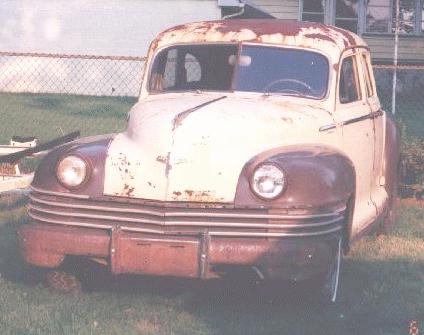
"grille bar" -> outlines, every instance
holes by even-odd
[[[71,212],[56,211],[36,206],[37,205],[31,205],[31,210],[52,215],[77,218],[109,221],[118,222],[127,222],[145,224],[154,224],[162,226],[200,226],[204,227],[209,225],[204,221],[177,221],[169,219],[165,220],[151,220],[143,218],[142,219],[105,215],[86,214]],[[232,222],[225,222],[214,221],[209,224],[210,226],[219,227],[268,228],[268,229],[279,228],[283,228],[302,229],[312,227],[319,227],[341,222],[343,218],[341,217],[335,217],[337,218],[317,223],[295,224],[281,224],[265,223],[261,224],[256,223]]]
[[[161,211],[148,210],[146,209],[122,208],[108,206],[69,203],[45,200],[33,194],[30,194],[30,199],[34,202],[47,205],[60,207],[64,208],[108,212],[116,212],[123,213],[121,212],[136,214],[143,214],[157,216],[162,218],[167,217],[197,217],[220,218],[260,219],[277,220],[310,219],[317,219],[333,217],[338,214],[344,212],[346,208],[342,207],[338,209],[333,213],[327,213],[304,215],[264,214],[239,213],[235,210],[226,213],[218,212],[213,212],[205,210],[199,211],[175,211],[169,210],[163,211],[163,207]]]
[[[177,234],[197,235],[207,230],[210,236],[267,237],[300,236],[314,236],[328,234],[340,231],[343,226],[345,207],[339,207],[332,212],[307,214],[299,211],[292,213],[288,210],[281,214],[277,213],[269,213],[268,209],[258,208],[209,207],[199,208],[174,206],[170,203],[126,203],[108,198],[96,200],[79,198],[71,198],[45,192],[39,192],[33,189],[30,195],[29,215],[36,221],[51,224],[56,224],[79,227],[86,227],[106,229],[112,229],[118,225],[122,230],[158,234]]]

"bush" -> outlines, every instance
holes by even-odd
[[[406,198],[415,198],[420,199],[424,197],[424,139],[405,136],[402,141],[402,160],[401,173],[400,188],[399,192],[401,197]]]

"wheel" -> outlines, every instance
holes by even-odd
[[[53,270],[48,272],[45,277],[47,286],[57,291],[68,293],[72,292],[77,293],[81,292],[82,287],[81,282],[75,275],[62,271]]]
[[[332,303],[336,301],[338,289],[340,272],[341,267],[342,255],[342,237],[340,237],[338,243],[337,249],[335,254],[329,267],[325,275],[323,284],[321,290],[321,294],[320,299],[321,303],[326,305]]]

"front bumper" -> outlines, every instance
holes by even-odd
[[[330,212],[307,213],[293,210],[275,212],[262,208],[238,208],[222,204],[203,206],[196,204],[176,204],[133,201],[120,202],[115,199],[94,200],[51,193],[33,189],[29,213],[36,224],[25,225],[19,232],[19,239],[24,258],[31,264],[47,267],[57,267],[67,255],[73,255],[105,259],[113,273],[132,273],[200,278],[205,279],[219,276],[224,268],[256,266],[266,277],[273,278],[301,279],[325,271],[334,254],[343,228],[345,208],[340,206]]]

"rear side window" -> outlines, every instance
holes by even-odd
[[[360,95],[358,77],[358,73],[354,56],[350,56],[352,57],[345,58],[342,63],[340,75],[339,88],[339,99],[341,103],[349,103],[354,102],[360,100]]]

